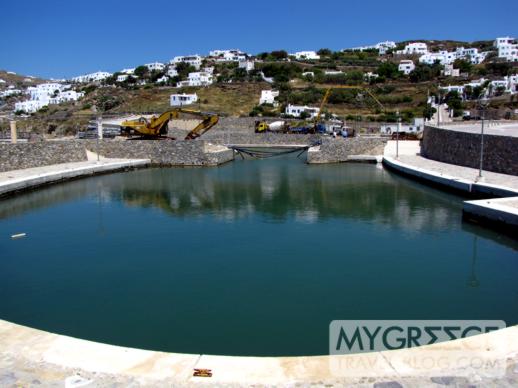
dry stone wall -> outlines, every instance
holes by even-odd
[[[322,139],[322,142],[320,146],[308,152],[308,163],[333,163],[346,162],[351,156],[374,156],[383,155],[386,140],[379,137],[367,137],[341,138],[333,138],[327,137]]]
[[[421,155],[432,160],[474,168],[478,168],[480,163],[481,134],[470,133],[438,128],[428,126],[425,127],[421,150]],[[493,135],[484,135],[484,153],[483,168],[488,171],[514,175],[518,175],[518,137],[514,137]]]

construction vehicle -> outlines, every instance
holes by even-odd
[[[153,116],[149,119],[143,117],[133,120],[126,120],[121,123],[121,132],[125,135],[136,135],[142,138],[154,139],[167,138],[168,128],[168,124],[171,119],[178,119],[183,114],[197,117],[203,120],[186,135],[185,140],[191,140],[199,137],[219,122],[219,115],[212,113],[208,113],[195,110],[181,108],[177,108],[164,112],[159,117]]]
[[[285,123],[282,129],[287,133],[326,133],[326,126],[321,122],[321,118],[324,106],[325,106],[331,94],[334,89],[357,89],[366,91],[373,100],[384,110],[384,106],[382,104],[373,94],[370,90],[361,86],[343,85],[328,86],[321,101],[318,113],[311,125],[301,125],[292,127]],[[263,121],[257,121],[255,124],[255,133],[276,132],[280,130],[273,128],[274,123],[269,124]]]

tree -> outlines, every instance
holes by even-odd
[[[423,64],[421,63],[417,64],[414,70],[410,74],[410,81],[416,83],[433,80],[433,79],[438,77],[441,73],[443,67],[438,61],[432,65]]]
[[[398,66],[394,63],[390,62],[386,62],[379,65],[377,71],[376,71],[378,75],[388,79],[394,79],[398,78],[400,74],[399,71]]]
[[[272,57],[276,60],[288,59],[288,53],[284,50],[277,50],[271,52],[270,55]]]
[[[187,78],[188,74],[195,71],[195,67],[185,62],[181,62],[176,65],[176,69],[181,80],[183,80]]]
[[[436,112],[437,111],[436,108],[432,107],[431,104],[427,104],[423,110],[423,117],[428,120],[430,120]]]
[[[136,76],[143,78],[146,76],[149,71],[148,67],[143,65],[142,65],[135,68],[134,73]]]
[[[330,49],[326,48],[321,48],[321,49],[317,51],[317,54],[321,56],[330,56],[332,55],[332,51]]]
[[[462,73],[470,73],[473,67],[473,65],[469,61],[462,59],[457,59],[453,62],[453,67],[456,69],[460,69],[458,70]]]
[[[461,97],[460,96],[457,91],[451,91],[445,96],[444,101],[453,112],[454,117],[458,117],[462,115],[463,106]]]

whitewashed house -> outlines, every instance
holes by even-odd
[[[300,117],[303,112],[304,112],[308,113],[310,118],[315,118],[318,114],[320,110],[320,109],[316,107],[302,106],[288,104],[288,105],[285,110],[285,114],[291,116],[296,117]]]
[[[49,100],[44,101],[36,100],[29,100],[21,102],[16,102],[15,105],[15,112],[20,111],[28,113],[32,113],[36,112],[40,109],[49,104]]]
[[[426,43],[420,42],[414,42],[412,43],[407,44],[403,50],[399,50],[398,49],[397,54],[402,55],[413,55],[415,54],[420,55],[427,54],[428,52],[428,48]]]
[[[314,72],[308,71],[304,72],[302,74],[303,77],[309,77],[307,76],[314,78]]]
[[[277,90],[262,90],[260,99],[259,103],[260,105],[265,104],[271,104],[275,106],[279,104],[275,101],[275,98],[279,96],[279,91]]]
[[[21,94],[23,93],[22,90],[18,89],[16,89],[13,87],[14,88],[10,88],[4,91],[0,91],[0,98],[3,98],[15,95]]]
[[[119,72],[122,73],[130,75],[134,74],[135,68],[126,68],[128,69],[124,69]]]
[[[194,103],[198,101],[198,97],[196,93],[192,94],[187,94],[183,93],[185,94],[172,94],[170,97],[170,105],[173,106],[181,106],[188,105]]]
[[[92,73],[79,76],[75,77],[72,78],[72,82],[81,83],[96,82],[101,81],[111,76],[112,74],[113,73],[99,71],[99,72]]]
[[[425,64],[432,65],[438,61],[441,65],[452,64],[457,58],[456,52],[440,51],[438,52],[430,52],[423,55],[419,58],[419,62]]]
[[[347,50],[357,51],[373,50],[371,49],[378,50],[378,51],[380,55],[385,55],[388,50],[393,49],[396,47],[396,43],[392,41],[387,41],[383,42],[380,42],[374,45],[366,46],[355,47],[350,49],[345,49],[342,51],[349,51]]]
[[[443,76],[454,77],[459,77],[460,75],[460,70],[454,68],[453,64],[448,64],[444,66],[444,70],[440,71]]]
[[[168,70],[167,71],[167,75],[170,77],[177,77],[179,74],[175,66],[169,66]]]
[[[209,73],[203,72],[193,72],[189,73],[188,78],[186,81],[182,81],[177,83],[177,87],[196,86],[207,86],[212,84],[213,82],[213,75]]]
[[[237,62],[246,61],[248,56],[247,54],[238,49],[231,49],[227,50],[214,50],[210,51],[209,56],[215,58],[216,61],[221,62]]]
[[[294,56],[297,60],[316,60],[320,59],[320,56],[314,51],[301,51],[290,55]]]
[[[508,61],[513,62],[518,61],[518,45],[516,39],[508,36],[506,37],[495,38],[494,45],[498,50],[498,57],[504,58]]]
[[[406,75],[410,74],[415,68],[415,65],[413,61],[411,60],[403,60],[401,61],[400,62],[398,68],[399,71],[404,73]]]
[[[202,61],[202,57],[198,55],[191,55],[189,56],[177,56],[173,58],[170,62],[170,64],[175,64],[175,65],[179,63],[187,63],[192,66],[196,68],[195,69],[199,70],[201,66]]]
[[[156,62],[143,65],[147,67],[149,71],[161,71],[165,69],[165,64],[158,62]]]
[[[62,92],[63,91],[70,88],[70,85],[65,85],[58,83],[44,83],[36,86],[27,88],[27,92],[30,96],[30,100],[44,100]]]
[[[254,61],[246,59],[245,60],[239,61],[239,63],[238,67],[241,68],[245,69],[248,72],[254,70],[255,66]]]
[[[127,74],[121,74],[117,76],[116,82],[122,82],[126,81],[129,77],[131,75]]]
[[[163,75],[163,76],[157,79],[156,82],[157,83],[164,84],[168,82],[169,78],[167,75]]]

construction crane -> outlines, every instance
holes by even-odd
[[[380,106],[382,110],[386,110],[383,105],[374,95],[369,89],[362,86],[350,85],[336,85],[327,87],[321,102],[318,113],[313,120],[313,124],[310,128],[306,128],[306,132],[311,133],[321,132],[323,130],[319,129],[319,124],[322,114],[324,108],[331,94],[334,89],[354,89],[366,91],[373,100]],[[269,124],[263,121],[257,121],[255,125],[255,133],[263,133],[269,131],[278,131],[281,127],[284,131],[289,132],[290,128],[288,124],[284,122],[277,122]],[[275,128],[272,127],[272,124],[277,124]],[[283,126],[282,126],[278,123],[283,123]]]
[[[185,138],[185,140],[191,140],[199,137],[219,122],[219,117],[217,114],[182,108],[178,108],[163,112],[159,117],[153,116],[149,119],[143,117],[133,120],[126,120],[121,123],[121,132],[129,135],[133,133],[145,138],[150,138],[154,139],[159,138],[167,138],[168,124],[171,119],[179,119],[181,114],[185,114],[201,118],[202,120],[196,127],[189,132]]]
[[[361,86],[347,85],[338,85],[334,86],[328,87],[321,102],[317,116],[315,118],[315,125],[319,122],[322,114],[323,109],[327,102],[331,94],[334,89],[354,89],[366,91],[373,100],[380,106],[382,110],[386,110],[383,105],[374,95],[369,89]]]

